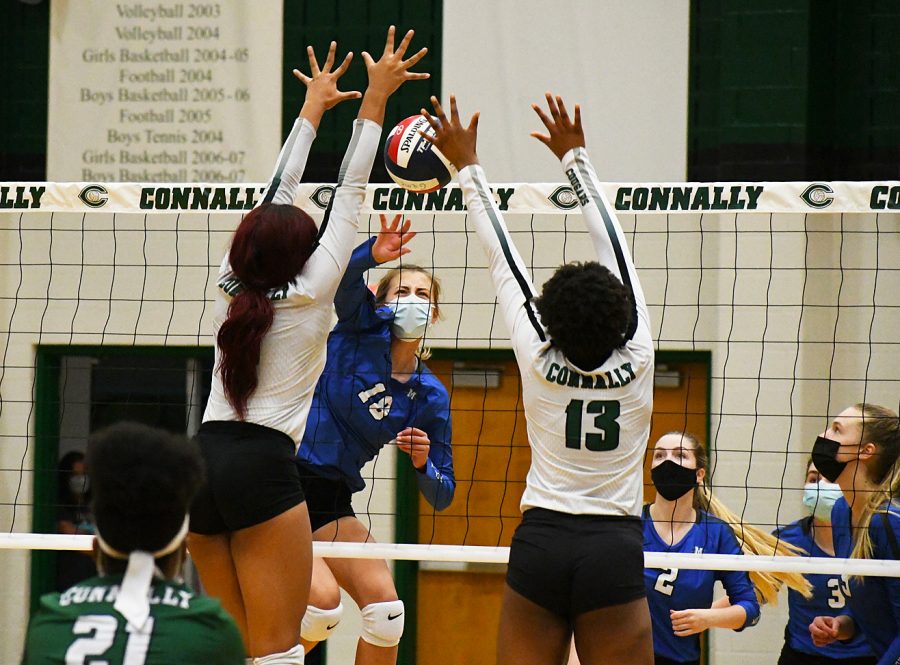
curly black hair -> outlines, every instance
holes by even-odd
[[[92,506],[98,531],[111,546],[123,552],[135,550],[155,551],[165,546],[177,532],[204,477],[204,465],[196,442],[160,429],[133,422],[120,422],[95,432],[89,439],[87,449],[87,463],[93,495]]]
[[[575,262],[560,266],[543,287],[541,295],[535,299],[535,306],[553,342],[571,363],[586,371],[592,371],[608,359],[613,350],[624,345],[631,330],[635,315],[635,305],[630,291],[609,269],[594,261],[581,263]]]

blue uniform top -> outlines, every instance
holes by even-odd
[[[848,590],[847,580],[838,575],[804,573],[813,588],[813,596],[809,600],[793,589],[788,590],[789,619],[785,629],[785,641],[793,649],[803,653],[837,659],[872,656],[872,651],[861,633],[846,641],[833,643],[821,648],[814,645],[808,628],[816,616],[836,616],[850,613],[847,603]],[[811,528],[812,516],[792,523],[775,531],[774,535],[783,541],[798,547],[814,557],[834,558],[815,543]]]
[[[392,379],[391,342],[391,324],[393,313],[388,307],[376,307],[374,296],[363,279],[364,271],[377,265],[371,254],[373,237],[355,249],[335,297],[338,323],[329,335],[325,368],[316,386],[307,424],[297,457],[324,477],[344,480],[354,493],[366,487],[360,470],[406,427],[424,429],[431,441],[426,467],[417,474],[419,490],[436,510],[443,510],[451,503],[455,489],[452,461],[449,398],[445,387],[420,360],[417,371],[405,383]]]
[[[760,607],[748,573],[744,571],[723,571],[645,568],[644,576],[652,624],[654,654],[680,663],[700,659],[700,634],[683,637],[674,635],[669,610],[708,608],[712,605],[714,584],[717,579],[723,584],[732,605],[740,605],[745,609],[747,617],[743,628],[754,625],[759,621]],[[649,505],[645,505],[642,514],[644,552],[663,552],[733,554],[742,553],[734,533],[724,521],[698,509],[696,522],[680,542],[670,545],[661,539],[649,514]]]
[[[849,584],[849,605],[858,630],[862,630],[878,661],[878,665],[893,665],[900,657],[900,577],[867,577],[862,582],[857,578],[851,578]],[[873,547],[873,559],[898,560],[898,544],[900,540],[900,509],[894,503],[887,514],[878,511],[872,518],[869,528],[869,533]],[[832,509],[832,524],[835,555],[842,558],[850,557],[853,547],[850,507],[842,496]]]

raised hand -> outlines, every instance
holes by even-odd
[[[585,147],[585,140],[581,120],[580,105],[576,104],[574,108],[574,123],[570,118],[560,95],[555,97],[548,92],[545,95],[550,115],[549,117],[537,104],[532,104],[532,107],[548,130],[549,134],[533,132],[529,135],[544,143],[559,160],[570,150],[576,147]]]
[[[325,111],[346,100],[360,98],[362,94],[358,91],[338,91],[338,81],[347,70],[353,57],[353,53],[349,51],[337,70],[331,71],[335,61],[336,47],[336,42],[332,41],[323,67],[320,69],[312,46],[307,47],[311,76],[306,75],[297,69],[292,70],[293,75],[307,87],[306,97],[300,115],[312,123],[317,128]]]
[[[409,30],[395,49],[394,43],[395,37],[395,26],[390,26],[382,55],[377,61],[367,52],[361,53],[367,69],[369,81],[358,118],[373,120],[379,124],[383,124],[384,107],[388,99],[405,81],[427,79],[431,74],[410,71],[410,69],[426,55],[428,48],[423,48],[407,59],[403,59],[414,33],[413,29]]]
[[[477,140],[477,130],[480,113],[474,113],[467,128],[461,125],[455,96],[450,94],[450,119],[448,120],[437,98],[432,95],[431,100],[435,113],[434,117],[423,108],[420,112],[427,120],[435,132],[435,137],[420,131],[421,137],[430,142],[459,170],[469,165],[478,163],[476,148]]]
[[[409,253],[411,249],[405,245],[416,235],[416,231],[410,231],[411,220],[407,219],[401,224],[402,216],[398,213],[389,224],[385,215],[380,214],[381,229],[371,249],[373,259],[379,264],[392,260]]]

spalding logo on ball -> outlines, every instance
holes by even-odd
[[[385,144],[384,155],[385,165],[390,176],[396,183],[405,189],[417,192],[429,192],[434,191],[448,184],[456,172],[454,167],[434,145],[418,134],[421,131],[434,137],[434,131],[424,116],[416,115],[405,119],[395,126],[388,136]]]

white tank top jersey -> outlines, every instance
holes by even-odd
[[[318,245],[293,283],[271,290],[268,295],[275,308],[274,320],[262,343],[257,388],[248,401],[244,420],[278,430],[290,436],[298,448],[304,432],[315,386],[325,365],[327,336],[331,328],[334,295],[348,263],[356,237],[359,214],[375,155],[380,144],[381,127],[374,122],[357,120],[341,167],[330,214],[326,216]],[[292,204],[316,132],[309,122],[298,118],[281,152],[275,172],[262,202]],[[231,299],[242,287],[239,280],[232,274],[227,252],[218,274],[213,323],[216,336],[225,319]],[[216,420],[235,421],[240,419],[225,395],[219,371],[220,351],[216,345],[214,371],[210,396],[203,418],[204,422]]]
[[[562,163],[566,176],[579,199],[585,222],[600,263],[610,269],[633,293],[636,310],[629,340],[596,369],[588,372],[571,364],[549,338],[532,303],[536,292],[521,257],[511,239],[480,165],[468,166],[458,173],[469,215],[488,255],[490,270],[521,374],[523,399],[532,458],[520,507],[523,511],[536,507],[572,514],[639,516],[642,502],[643,458],[649,435],[653,393],[654,352],[646,303],[623,233],[608,201],[601,194],[597,178],[584,148],[577,148],[564,155]]]

